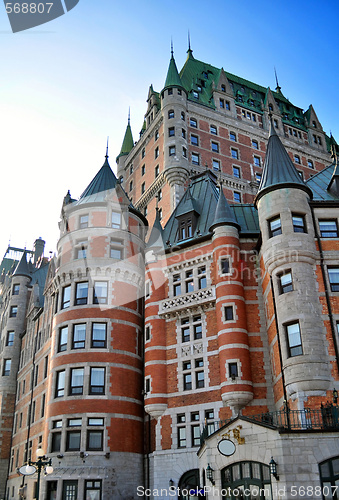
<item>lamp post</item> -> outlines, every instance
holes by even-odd
[[[29,460],[28,464],[23,466],[19,468],[19,472],[23,475],[31,475],[37,472],[37,477],[36,500],[39,500],[40,484],[40,478],[42,469],[45,468],[45,473],[50,475],[53,471],[52,463],[52,459],[47,459],[44,454],[44,451],[40,448],[38,448],[36,454],[37,460],[34,462]]]

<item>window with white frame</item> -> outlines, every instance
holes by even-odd
[[[304,354],[303,353],[301,337],[300,328],[299,322],[295,322],[289,324],[285,326],[287,335],[288,357],[292,357]]]

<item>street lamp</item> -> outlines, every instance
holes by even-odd
[[[37,448],[36,454],[37,460],[34,462],[30,460],[27,464],[19,468],[19,472],[23,475],[33,475],[36,471],[38,475],[37,480],[36,496],[36,500],[39,500],[40,479],[41,472],[44,468],[45,474],[51,474],[53,471],[52,463],[52,459],[47,459],[44,454],[44,452],[41,448]]]

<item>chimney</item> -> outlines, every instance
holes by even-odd
[[[40,236],[38,240],[37,238],[34,243],[34,264],[36,264],[40,257],[43,256],[44,249],[45,245],[45,242]]]

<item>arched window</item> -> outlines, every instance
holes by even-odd
[[[202,493],[198,494],[201,487],[200,486],[199,473],[199,469],[193,469],[184,473],[181,477],[178,484],[179,490],[179,500],[190,500],[201,499],[205,498]]]
[[[258,462],[245,461],[233,464],[225,468],[221,472],[222,488],[226,490],[226,495],[223,496],[223,500],[238,500],[244,498],[249,498],[257,500],[272,500],[272,495],[270,473],[269,466]],[[250,490],[250,496],[245,494],[246,489],[246,493]]]
[[[174,110],[169,110],[168,113],[168,118],[170,119],[174,118]]]

